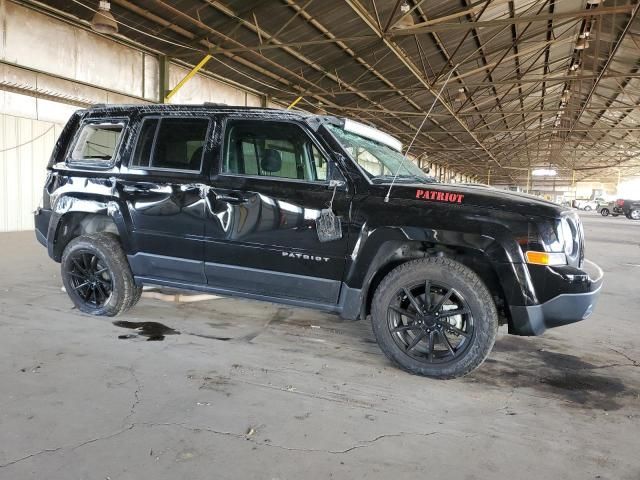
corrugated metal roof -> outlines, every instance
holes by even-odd
[[[563,178],[594,179],[640,173],[638,134],[640,87],[637,0],[615,0],[588,5],[586,0],[428,0],[177,0],[112,0],[112,12],[120,24],[120,35],[195,65],[206,52],[216,56],[205,68],[288,103],[303,94],[299,107],[310,109],[320,106],[330,113],[359,118],[404,139],[410,139],[449,73],[455,68],[443,92],[443,104],[439,102],[417,143],[416,154],[426,152],[432,160],[483,179],[490,168],[492,180],[521,182],[529,167],[554,166]],[[84,20],[90,20],[98,2],[91,0],[47,0],[42,2]],[[580,35],[587,33],[588,49],[575,49]],[[410,19],[410,27],[398,26],[402,16]]]

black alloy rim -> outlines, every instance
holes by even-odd
[[[98,256],[90,252],[77,252],[70,259],[67,266],[67,273],[69,277],[72,290],[81,300],[95,308],[99,308],[105,305],[109,299],[113,291],[112,278],[108,268]]]
[[[447,285],[426,280],[425,282],[404,287],[395,294],[388,307],[387,316],[389,330],[393,339],[403,352],[412,358],[427,364],[447,363],[457,359],[465,353],[471,343],[474,331],[474,324],[472,314],[467,302],[460,292]]]

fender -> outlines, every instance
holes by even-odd
[[[47,231],[47,238],[51,240],[47,242],[48,253],[51,258],[57,261],[61,260],[62,250],[55,239],[59,239],[60,229],[66,224],[65,220],[69,214],[88,214],[105,215],[112,219],[116,227],[125,252],[132,251],[131,239],[127,225],[131,222],[127,221],[128,211],[124,206],[120,205],[121,201],[115,189],[115,179],[110,179],[74,178],[67,177],[63,180],[65,184],[55,189],[51,197],[51,206],[52,212]],[[74,186],[74,181],[83,183],[81,192],[78,186]],[[87,194],[88,189],[91,193]]]
[[[361,228],[353,249],[344,282],[348,288],[359,290],[362,309],[360,315],[364,319],[370,296],[373,292],[368,291],[389,271],[405,261],[432,255],[440,255],[446,252],[470,252],[477,256],[486,260],[486,264],[492,269],[499,282],[508,303],[514,305],[528,305],[537,303],[534,288],[519,245],[514,239],[513,233],[496,223],[476,221],[467,226],[464,231],[426,228],[413,226],[403,227],[371,227],[365,223]]]

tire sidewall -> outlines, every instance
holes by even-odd
[[[488,291],[477,275],[466,267],[451,260],[444,262],[439,259],[425,259],[406,263],[393,271],[382,281],[376,292],[372,305],[372,326],[380,347],[389,358],[404,369],[412,373],[438,378],[451,378],[461,376],[471,371],[481,364],[490,352],[494,344],[498,325],[495,305]],[[397,292],[404,286],[422,282],[427,278],[436,283],[449,286],[459,292],[467,303],[472,313],[474,329],[468,346],[462,356],[446,363],[434,364],[422,363],[403,352],[394,340],[387,324],[387,307]]]
[[[127,286],[125,282],[126,280],[120,271],[119,266],[99,237],[82,236],[75,239],[70,242],[65,249],[61,261],[61,276],[67,293],[74,304],[81,312],[99,316],[112,316],[118,314],[125,299]],[[112,292],[109,298],[105,304],[98,308],[96,308],[85,302],[73,289],[70,276],[67,272],[74,256],[80,253],[89,253],[97,256],[102,263],[107,267],[112,283]]]
[[[605,208],[601,210],[601,215],[606,217],[607,216],[609,215],[609,210]]]

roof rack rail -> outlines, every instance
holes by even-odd
[[[229,105],[225,103],[209,102],[204,102],[203,105],[205,106],[216,107],[227,106]]]
[[[88,107],[90,109],[94,109],[107,107],[107,104],[103,103],[95,103],[97,104],[93,104]]]

